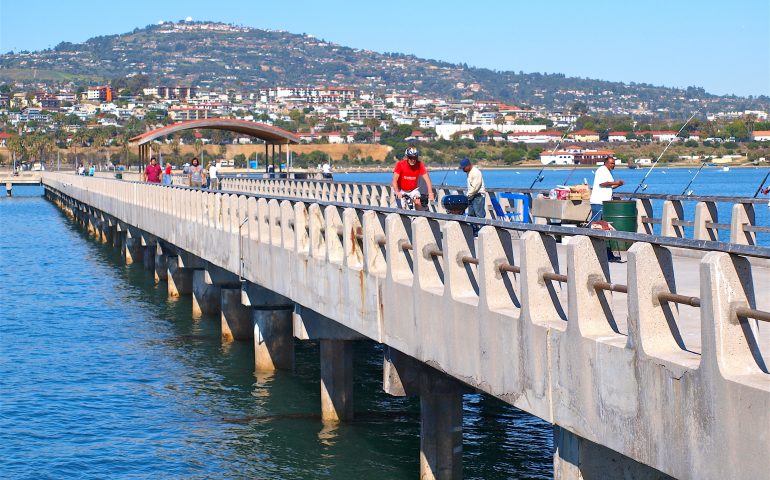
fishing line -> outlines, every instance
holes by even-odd
[[[541,175],[547,165],[545,163],[536,176],[529,188],[530,189],[534,188],[535,183],[542,182],[545,177]],[[566,137],[572,130],[575,127],[571,126],[562,136],[557,143],[550,153],[553,154],[558,148]]]
[[[644,176],[640,181],[633,193],[637,193],[639,189],[645,190],[646,186],[644,182],[673,142],[673,141],[677,139],[688,123],[692,120],[699,110],[696,110],[688,119],[682,126],[674,137],[670,140],[664,149],[650,168]],[[644,188],[641,187],[644,185]]]
[[[685,187],[682,192],[681,195],[686,195],[690,196],[691,192],[687,193],[689,188],[697,177],[702,169],[706,166],[708,161],[711,157],[707,157],[703,162],[699,169],[696,171],[695,175],[691,178],[689,182]]]

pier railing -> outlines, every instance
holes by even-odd
[[[767,205],[767,200],[747,197],[693,196],[616,192],[615,198],[634,199],[637,205],[637,232],[679,238],[690,238],[694,240],[727,241],[738,244],[757,245],[757,233],[770,234],[770,225],[757,225],[756,205]],[[395,207],[395,198],[390,184],[360,182],[344,182],[310,179],[306,180],[242,177],[227,175],[221,178],[221,188],[225,190],[349,203],[372,206]],[[490,188],[489,192],[494,195],[505,212],[515,211],[522,212],[521,202],[502,197],[500,193],[520,193],[528,196],[529,204],[539,195],[547,191],[536,189]],[[438,201],[428,207],[432,212],[446,213],[440,201],[443,196],[462,193],[463,187],[440,185],[436,187]],[[486,205],[490,218],[498,218],[489,196],[487,196]],[[719,216],[720,206],[728,206],[730,214],[729,220]],[[547,223],[547,218],[533,218],[530,211],[527,221]],[[685,214],[693,211],[689,219]]]
[[[421,212],[406,213],[375,204],[384,198],[378,189],[358,190],[359,202],[346,203],[334,196],[355,194],[331,183],[232,180],[221,192],[46,173],[44,180],[48,196],[65,209],[76,210],[99,222],[138,229],[289,298],[376,341],[381,342],[545,420],[677,478],[762,478],[770,469],[767,444],[770,421],[770,381],[766,327],[769,281],[768,268],[753,265],[746,255],[770,259],[770,249],[756,246],[621,233],[621,237],[635,240],[624,275],[615,279],[603,253],[608,232],[581,230],[564,245],[557,244],[554,235],[570,233],[568,228],[487,220],[475,241],[469,223],[456,216]],[[676,259],[669,247],[711,250],[701,259]]]

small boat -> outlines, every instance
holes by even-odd
[[[629,163],[627,166],[628,169],[634,169],[638,168],[638,165],[634,163]]]
[[[722,169],[723,172],[729,172],[730,170],[731,169],[727,166],[724,166]]]

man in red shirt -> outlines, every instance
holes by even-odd
[[[150,163],[146,168],[144,174],[144,178],[146,182],[151,183],[161,183],[161,176],[162,170],[155,157],[151,157]]]
[[[396,197],[399,201],[406,195],[413,199],[416,210],[421,208],[420,192],[418,188],[419,177],[423,177],[428,190],[428,200],[432,202],[434,198],[432,184],[426,168],[423,163],[419,160],[419,154],[416,148],[410,147],[405,150],[405,158],[397,162],[394,171],[392,182],[393,189]]]

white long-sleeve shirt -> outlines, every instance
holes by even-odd
[[[468,197],[472,197],[478,194],[485,194],[486,192],[482,174],[479,168],[473,165],[467,175],[467,190],[466,194]]]

